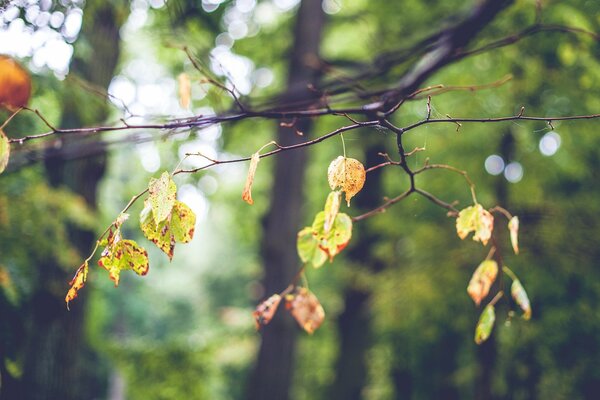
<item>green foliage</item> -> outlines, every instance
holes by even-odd
[[[482,312],[476,327],[475,332],[475,343],[480,344],[486,341],[489,337],[492,331],[495,321],[495,309],[493,305],[487,305]]]

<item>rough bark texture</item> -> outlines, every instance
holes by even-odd
[[[97,378],[102,375],[99,359],[85,342],[84,327],[84,313],[86,296],[81,296],[72,304],[70,313],[66,310],[64,299],[68,283],[77,265],[70,271],[66,271],[50,259],[45,264],[39,266],[39,286],[30,304],[31,319],[28,326],[22,379],[16,393],[3,393],[3,399],[76,399],[93,398],[101,394],[105,385]],[[107,89],[115,69],[119,54],[119,29],[124,15],[115,3],[92,0],[86,3],[82,32],[76,48],[87,46],[94,50],[84,58],[75,58],[70,71],[96,86]],[[95,208],[97,186],[105,170],[105,155],[69,161],[59,156],[49,153],[45,166],[50,184],[54,186],[65,186],[84,197],[89,206]],[[88,92],[80,92],[79,96],[71,94],[65,98],[61,128],[78,127],[92,123],[101,123],[107,117],[106,101]],[[94,240],[94,232],[70,228],[71,241],[82,254],[88,253]]]
[[[304,173],[306,162],[306,152],[302,149],[287,154],[276,159],[270,209],[264,220],[264,233],[261,246],[265,274],[263,283],[266,295],[281,291],[291,282],[299,267],[299,260],[296,254],[296,237],[298,229],[301,225],[301,211],[303,200]],[[262,340],[255,369],[248,387],[248,398],[254,400],[288,400],[293,374],[293,362],[297,328],[294,321],[285,313],[278,313],[272,322],[262,330]],[[318,56],[322,30],[325,20],[320,0],[303,0],[299,8],[295,25],[293,48],[290,55],[287,95],[282,96],[284,102],[295,102],[311,98],[316,95],[308,89],[308,84],[314,84],[318,77],[318,71],[311,67]],[[276,141],[281,145],[289,145],[297,143],[305,139],[295,133],[294,129],[279,127]],[[294,128],[308,135],[312,124],[311,120],[303,119]]]

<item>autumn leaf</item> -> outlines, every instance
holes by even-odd
[[[152,216],[152,204],[146,199],[145,206],[140,215],[140,227],[145,237],[154,243],[171,259],[172,259],[176,242],[183,243],[187,243],[191,241],[193,237],[195,228],[196,217],[194,213],[186,204],[176,200],[168,217],[157,225]]]
[[[65,298],[65,301],[67,305],[67,310],[69,307],[69,302],[73,300],[78,296],[78,292],[84,287],[87,279],[88,269],[89,271],[88,261],[86,260],[78,269],[74,277],[69,283],[70,287]]]
[[[487,305],[484,309],[481,314],[475,330],[475,338],[474,336],[475,343],[479,345],[484,342],[489,338],[495,322],[495,310],[493,305]]]
[[[165,171],[159,179],[151,178],[148,188],[149,192],[149,200],[152,207],[152,211],[155,223],[158,224],[166,219],[170,214],[176,200],[176,196],[177,188],[169,173]]]
[[[252,197],[251,193],[251,189],[256,171],[257,170],[257,166],[260,160],[260,155],[258,151],[252,155],[245,185],[242,195],[242,199],[251,205],[254,203]]]
[[[141,276],[146,275],[149,269],[149,265],[147,251],[141,247],[133,240],[123,239],[106,248],[97,264],[109,272],[110,279],[118,286],[120,278],[120,272],[126,270],[132,270],[137,274]]]
[[[299,324],[307,333],[312,334],[322,323],[325,317],[325,313],[323,308],[315,295],[306,288],[299,288],[295,293],[286,296],[286,307]]]
[[[460,211],[456,221],[456,227],[458,236],[462,239],[466,238],[470,232],[474,232],[473,239],[475,241],[480,241],[485,246],[491,237],[493,229],[493,216],[479,204],[475,204]]]
[[[513,298],[523,311],[524,312],[523,317],[526,320],[530,320],[532,312],[530,302],[527,294],[519,279],[514,279],[511,288],[511,294]]]
[[[275,314],[280,303],[282,298],[279,294],[274,294],[264,301],[258,305],[256,309],[253,313],[253,317],[255,318],[256,326],[257,330],[269,323]]]
[[[298,233],[297,240],[297,249],[300,259],[305,263],[312,263],[315,268],[322,266],[328,258],[328,254],[319,247],[319,241],[316,233],[313,233],[312,227],[306,227]]]
[[[468,286],[467,291],[469,295],[478,307],[481,302],[488,294],[491,286],[495,280],[498,272],[498,266],[495,260],[484,260],[477,268],[473,274]]]
[[[510,220],[508,224],[508,228],[510,233],[510,238],[513,249],[515,253],[515,254],[519,254],[518,239],[519,224],[519,220],[517,216],[513,216]]]
[[[189,108],[191,101],[191,92],[192,90],[191,85],[191,81],[188,74],[184,73],[180,73],[178,77],[178,86],[179,102],[182,108],[187,109]]]
[[[26,106],[29,100],[31,93],[31,79],[27,71],[20,66],[16,61],[8,57],[0,55],[0,108],[5,108],[11,111],[15,111],[22,107]]]
[[[366,172],[362,163],[355,159],[340,156],[331,162],[328,168],[328,181],[332,191],[339,187],[345,192],[345,195],[348,206],[350,205],[350,199],[356,195],[363,187],[366,177]]]
[[[321,211],[316,216],[313,222],[312,230],[318,242],[320,248],[326,253],[330,260],[330,261],[346,247],[350,240],[352,235],[352,220],[346,213],[338,213],[335,218],[332,228],[329,232],[325,232],[325,212]]]
[[[333,226],[336,217],[339,211],[341,199],[341,193],[337,191],[333,191],[328,195],[325,206],[324,210],[325,214],[324,228],[324,232],[327,233],[330,231]]]
[[[10,155],[10,145],[9,140],[1,128],[0,130],[0,174],[4,171],[8,163]]]

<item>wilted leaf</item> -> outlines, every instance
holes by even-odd
[[[3,131],[0,128],[0,174],[4,171],[8,163],[10,156],[10,145],[9,140]]]
[[[11,111],[15,111],[21,107],[26,106],[29,100],[31,93],[31,79],[27,71],[20,66],[16,61],[8,57],[0,55],[0,108],[3,107]]]
[[[275,294],[270,297],[258,305],[256,309],[253,313],[253,317],[255,318],[256,326],[257,331],[263,326],[268,324],[276,313],[278,307],[281,300],[281,296],[279,294]]]
[[[484,260],[477,268],[473,274],[468,286],[467,292],[478,307],[480,303],[488,294],[491,286],[495,280],[498,272],[498,266],[495,260]]]
[[[328,168],[328,181],[332,191],[339,187],[345,192],[347,204],[350,205],[350,199],[358,193],[363,187],[366,177],[366,172],[362,163],[355,159],[340,156],[331,162]]]
[[[69,308],[69,302],[73,300],[77,297],[79,290],[83,288],[87,279],[88,269],[89,269],[87,260],[78,269],[73,279],[68,283],[71,287],[68,292],[65,298],[65,301],[67,305],[67,308]]]
[[[195,228],[196,217],[193,211],[184,203],[176,200],[169,217],[158,224],[157,225],[152,217],[152,206],[149,201],[145,201],[145,206],[140,215],[140,227],[145,237],[154,243],[171,259],[172,259],[176,242],[183,243],[187,243],[192,240]]]
[[[149,269],[149,264],[146,250],[139,246],[135,241],[124,239],[117,242],[111,246],[106,248],[97,264],[108,271],[110,279],[118,286],[120,278],[120,272],[124,270],[132,270],[139,275],[146,275]]]
[[[159,179],[151,178],[148,189],[149,189],[149,200],[152,207],[152,211],[155,223],[158,224],[166,219],[170,214],[176,200],[176,196],[177,188],[169,173],[165,171]]]
[[[513,249],[515,253],[515,254],[519,254],[518,242],[519,220],[517,216],[513,216],[510,220],[508,224],[508,228],[510,233],[510,238]]]
[[[260,160],[260,155],[258,151],[252,155],[245,185],[242,195],[242,199],[252,206],[253,202],[251,193],[251,189],[256,171],[257,170],[257,166]]]
[[[325,316],[324,310],[320,303],[315,295],[305,288],[299,288],[296,293],[286,296],[286,307],[299,324],[307,333],[312,334],[321,325],[324,320]]]
[[[191,92],[192,90],[191,85],[191,81],[187,73],[181,73],[178,77],[178,86],[179,102],[182,108],[187,109],[189,108],[191,100]]]
[[[488,339],[490,335],[494,325],[495,319],[495,310],[493,305],[487,305],[482,312],[475,330],[475,338],[474,336],[475,343],[479,345]]]
[[[458,236],[462,239],[466,238],[470,232],[474,232],[473,240],[481,242],[485,246],[491,237],[493,229],[493,216],[479,204],[475,204],[460,211],[456,221],[456,227]]]
[[[337,191],[333,191],[328,195],[325,206],[324,210],[325,214],[324,228],[324,232],[327,233],[331,230],[336,217],[339,211],[341,198],[341,193]]]
[[[319,244],[319,246],[328,256],[330,261],[345,248],[351,239],[352,231],[352,220],[346,213],[338,213],[335,219],[332,227],[329,232],[325,232],[324,226],[325,222],[325,212],[321,211],[316,216],[313,222],[312,229]]]
[[[328,258],[327,253],[320,248],[316,233],[314,233],[312,227],[306,227],[298,233],[297,240],[297,249],[299,256],[304,263],[312,263],[315,268],[322,266]]]
[[[123,223],[129,218],[129,214],[127,213],[121,213],[116,219],[114,223],[117,228],[120,228]]]
[[[531,319],[531,311],[532,313],[530,302],[527,294],[519,279],[514,279],[511,288],[511,294],[516,303],[520,306],[524,313],[523,318],[527,320]]]

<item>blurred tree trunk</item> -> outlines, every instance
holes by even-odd
[[[303,189],[306,161],[306,152],[302,148],[286,154],[286,157],[277,157],[275,161],[274,180],[271,197],[271,206],[264,220],[264,231],[261,246],[265,274],[263,282],[266,295],[279,292],[291,282],[299,267],[299,262],[296,252],[296,237],[298,229],[301,225],[301,210],[303,203]],[[254,400],[288,400],[293,374],[293,367],[297,327],[294,321],[285,313],[278,313],[276,317],[262,332],[262,339],[257,361],[248,388],[248,398]],[[325,22],[325,18],[321,0],[303,0],[300,5],[295,22],[294,41],[290,56],[287,91],[282,97],[282,103],[292,103],[314,98],[316,93],[309,91],[308,84],[314,84],[320,72],[313,67],[318,56],[322,30]],[[294,128],[307,135],[312,127],[312,121],[303,118],[292,128],[279,126],[276,140],[281,145],[287,146],[306,140],[294,132]]]
[[[96,397],[105,391],[104,373],[98,358],[86,343],[84,329],[86,295],[81,296],[72,304],[70,313],[66,310],[64,299],[67,287],[66,283],[70,280],[77,266],[67,272],[50,259],[44,264],[39,266],[40,286],[32,298],[30,323],[23,371],[21,396],[11,398],[34,399],[86,399]],[[88,0],[85,7],[82,31],[77,43],[71,73],[80,76],[90,84],[106,90],[113,76],[119,56],[119,29],[126,15],[124,3]],[[90,207],[95,208],[97,186],[105,171],[105,153],[71,161],[61,153],[49,151],[45,164],[48,178],[52,186],[65,186],[84,197]],[[78,127],[105,121],[108,112],[106,99],[75,87],[63,101],[63,115],[60,127],[65,128]],[[70,237],[83,256],[89,252],[95,239],[95,232],[70,229]]]

